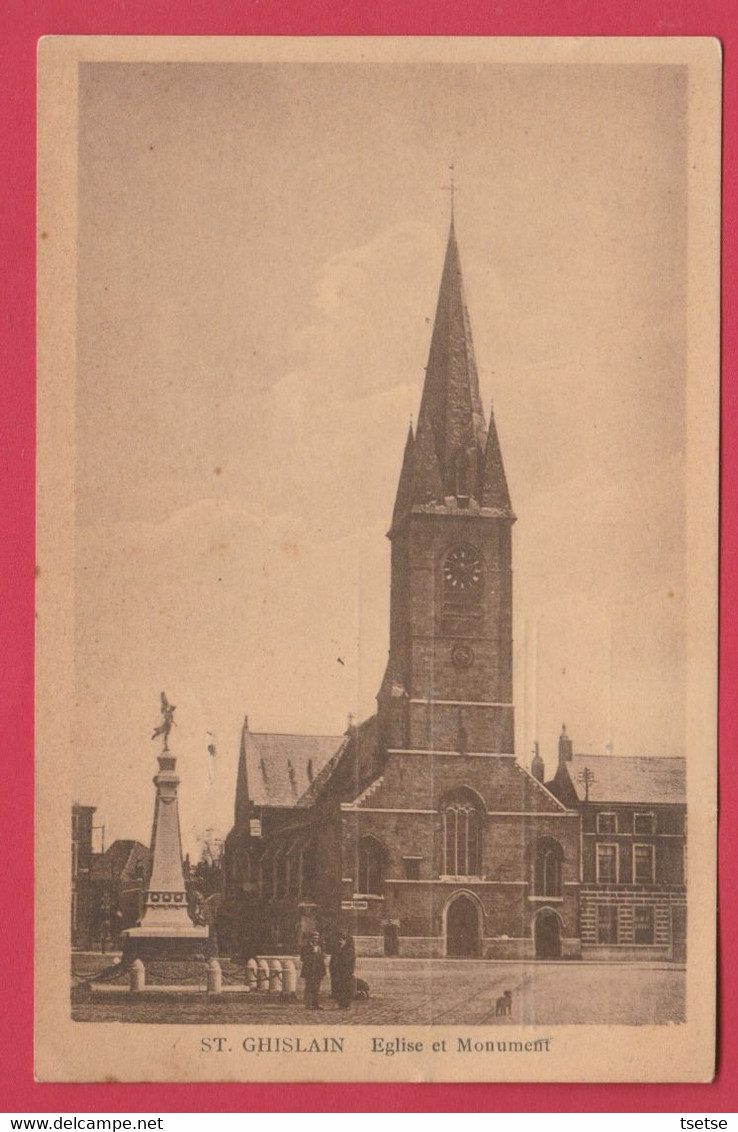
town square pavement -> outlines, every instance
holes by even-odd
[[[79,1021],[110,1021],[184,1023],[211,1022],[281,1024],[461,1025],[672,1024],[685,1021],[685,973],[683,967],[665,963],[507,962],[468,960],[358,959],[357,975],[369,983],[370,998],[356,1001],[350,1010],[339,1010],[329,995],[329,980],[324,981],[321,996],[322,1014],[307,1013],[300,1001],[284,1001],[279,996],[225,994],[210,1000],[193,995],[181,1000],[137,1000],[121,996],[122,1001],[98,1002],[74,991],[72,1016]],[[110,963],[111,958],[84,954],[73,956],[73,983]],[[496,1000],[506,989],[512,992],[510,1016],[495,1015]],[[305,984],[298,983],[298,996]]]

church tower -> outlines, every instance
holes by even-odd
[[[233,861],[258,854],[262,905],[276,934],[328,925],[347,925],[359,955],[512,959],[578,954],[579,816],[545,787],[542,759],[531,774],[515,760],[512,694],[512,510],[495,421],[485,421],[452,217],[417,427],[408,434],[390,530],[391,554],[390,649],[375,715],[327,742],[314,781],[310,770],[320,736],[263,736],[259,764],[252,759],[251,783],[264,781],[262,816],[257,844],[247,825],[254,810],[237,810],[237,828],[228,838]],[[300,750],[306,758],[309,783],[289,796],[289,767],[295,768]],[[253,736],[244,744],[239,793],[245,800],[246,759],[255,753]],[[243,892],[251,882],[235,868],[234,875]]]
[[[389,661],[378,696],[379,737],[384,749],[513,753],[511,530],[514,518],[493,414],[487,426],[481,402],[470,322],[465,300],[458,248],[452,216],[417,427],[408,434],[390,532],[392,551]]]

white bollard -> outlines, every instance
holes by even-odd
[[[269,992],[273,994],[279,994],[282,990],[282,965],[279,960],[273,959],[271,963],[269,986]]]
[[[245,971],[246,985],[249,991],[253,991],[257,988],[258,974],[257,964],[255,959],[251,958],[247,962]]]
[[[207,993],[210,995],[218,995],[222,993],[222,971],[218,958],[214,957],[209,960],[207,967]]]
[[[135,959],[132,964],[130,970],[130,991],[135,992],[144,990],[145,986],[145,968],[141,959]]]
[[[295,997],[297,989],[297,974],[294,962],[288,959],[283,962],[283,983],[282,992],[285,997]]]
[[[269,990],[269,980],[270,976],[268,960],[262,958],[258,960],[257,967],[257,990],[265,992]]]

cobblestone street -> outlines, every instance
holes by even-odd
[[[465,960],[359,959],[356,973],[371,985],[370,999],[357,1001],[351,1010],[339,1010],[330,998],[328,980],[323,985],[322,1014],[307,1012],[300,1002],[286,1002],[270,995],[234,996],[228,992],[215,999],[96,1002],[75,1002],[72,1016],[79,1021],[112,1021],[174,1023],[199,1023],[216,1020],[225,1023],[295,1024],[450,1025],[665,1024],[685,1021],[685,970],[672,964],[597,964],[578,962],[517,963]],[[512,1007],[509,1017],[495,1017],[495,1002],[505,989],[512,991]],[[109,962],[96,964],[89,958],[75,957],[73,972],[82,976]]]

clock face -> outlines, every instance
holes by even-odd
[[[463,544],[450,550],[445,560],[443,568],[443,575],[445,587],[448,594],[453,596],[466,597],[480,591],[484,570],[483,560],[479,551],[471,545]]]
[[[461,644],[456,646],[452,652],[452,662],[456,668],[469,668],[474,662],[475,657],[473,649],[470,646]]]

